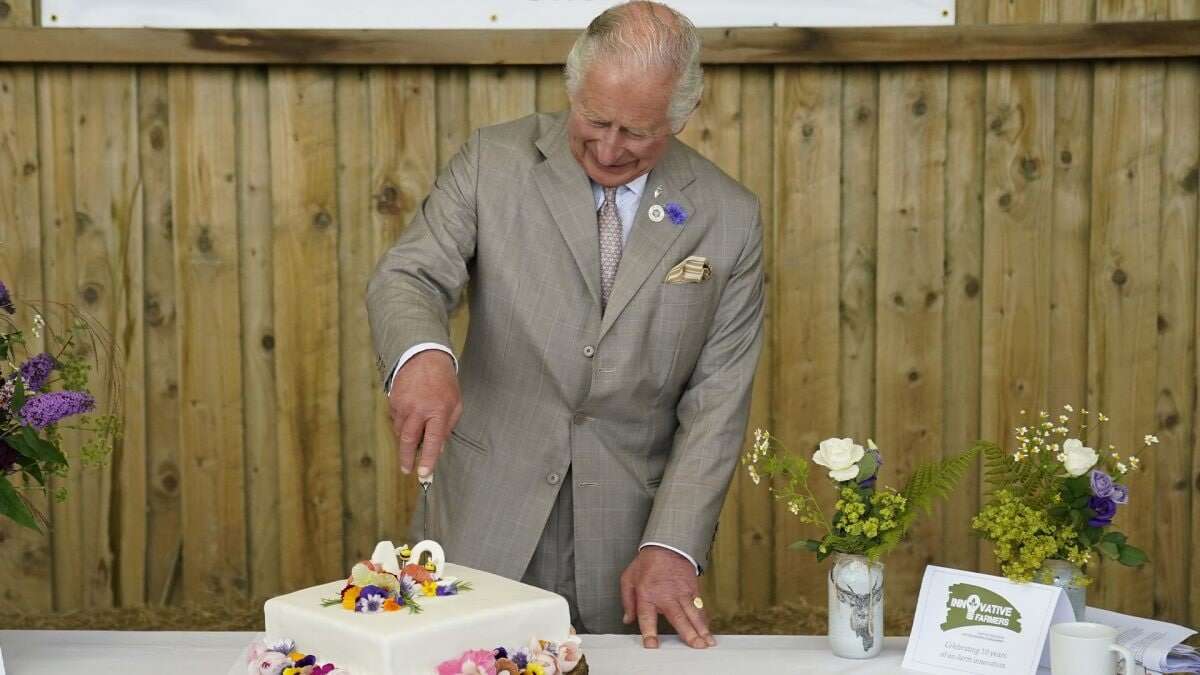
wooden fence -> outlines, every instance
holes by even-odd
[[[567,105],[557,66],[0,65],[0,277],[20,295],[74,301],[111,328],[122,354],[127,433],[107,468],[72,473],[67,502],[49,505],[54,532],[43,537],[0,522],[0,607],[40,610],[262,596],[339,576],[380,538],[400,536],[415,492],[397,471],[367,332],[362,290],[376,259],[405,225],[442,165],[474,127]],[[755,390],[753,421],[801,449],[833,434],[874,438],[886,452],[885,483],[920,461],[959,450],[976,438],[1009,439],[1020,414],[1074,403],[1113,417],[1099,443],[1130,448],[1151,432],[1163,440],[1138,478],[1120,523],[1153,557],[1144,571],[1103,568],[1092,601],[1119,610],[1200,624],[1200,454],[1197,439],[1197,232],[1200,153],[1200,61],[1193,58],[1028,62],[711,66],[703,104],[681,137],[761,196],[767,228],[768,338]],[[798,598],[824,604],[823,566],[786,547],[804,533],[761,487],[738,475],[727,502],[706,589],[718,609],[751,608]],[[889,604],[911,608],[925,563],[988,569],[990,557],[966,525],[980,502],[977,475],[888,562]],[[959,2],[959,24],[1200,19],[1196,0]],[[30,25],[32,3],[7,0],[0,24]],[[454,319],[461,340],[466,312]]]

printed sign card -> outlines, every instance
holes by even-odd
[[[930,673],[1036,673],[1047,646],[1048,632],[1052,624],[1075,620],[1069,601],[1059,588],[1036,583],[1018,584],[1001,577],[932,566],[926,568],[903,666],[909,669]]]

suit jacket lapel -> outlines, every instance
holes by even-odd
[[[684,190],[695,180],[679,143],[672,138],[669,148],[660,162],[650,173],[637,210],[635,222],[631,230],[629,240],[625,242],[613,289],[602,319],[600,337],[604,336],[644,283],[674,242],[688,225],[686,221],[679,225],[674,224],[669,216],[656,223],[648,217],[649,207],[654,204],[665,205],[672,202],[678,204],[690,216],[694,210]],[[663,191],[656,199],[654,191],[658,185],[663,185]]]
[[[547,159],[533,168],[534,180],[577,263],[594,303],[600,304],[599,236],[592,189],[587,175],[571,153],[566,138],[564,113],[535,144]]]

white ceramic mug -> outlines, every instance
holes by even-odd
[[[1128,649],[1116,643],[1117,629],[1106,625],[1087,622],[1067,622],[1051,626],[1051,668],[1053,675],[1117,675],[1116,654],[1124,658],[1124,675],[1134,675],[1134,659]]]

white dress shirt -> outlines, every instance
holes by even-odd
[[[616,194],[617,210],[622,226],[623,243],[628,242],[631,229],[636,219],[636,214],[649,174],[642,175],[619,187]],[[396,373],[411,357],[420,352],[432,349],[442,351],[450,355],[457,371],[458,362],[451,349],[444,345],[430,342],[417,344],[406,351],[399,359],[388,380],[386,388],[390,396],[391,383]],[[656,546],[673,551],[691,562],[698,575],[701,571],[699,565],[690,555],[672,546],[655,542],[645,542],[639,547]],[[597,212],[604,203],[604,187],[594,181],[590,180]]]

